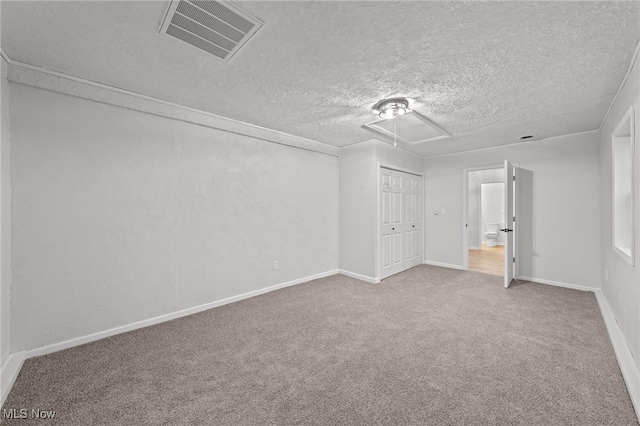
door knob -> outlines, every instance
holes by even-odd
[[[415,228],[415,225],[412,225],[413,228]]]
[[[513,232],[513,230],[511,229],[503,228],[505,229],[500,229],[500,231],[505,232]]]

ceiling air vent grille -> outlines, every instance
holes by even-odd
[[[210,0],[173,0],[171,3],[161,28],[160,32],[170,35],[184,42],[209,53],[225,61],[229,60],[248,40],[262,25],[261,21],[227,2]]]

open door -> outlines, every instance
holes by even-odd
[[[504,200],[505,204],[504,213],[505,211],[504,229],[500,230],[506,233],[505,238],[504,287],[508,288],[514,277],[514,219],[514,191],[515,169],[513,165],[507,160],[505,162],[505,195]]]

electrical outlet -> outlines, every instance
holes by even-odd
[[[278,267],[278,262],[279,261],[275,260],[273,262],[273,268],[274,270],[278,269],[279,265]]]

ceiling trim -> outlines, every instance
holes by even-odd
[[[622,90],[626,84],[628,79],[635,64],[640,54],[640,41],[635,50],[631,60],[627,71],[619,87],[608,108],[604,115],[599,127],[598,126],[598,130],[601,130],[605,123],[610,112],[618,98]]]
[[[387,138],[395,143],[398,140],[412,146],[444,139],[452,137],[451,135],[426,117],[416,111],[411,111],[403,115],[393,118],[397,122],[409,120],[413,117],[417,118],[420,123],[431,130],[435,130],[439,135],[425,138],[416,141],[412,141],[401,135],[401,130],[391,131],[386,129],[380,124],[390,122],[390,120],[380,119],[369,123],[363,124],[361,127],[385,138]]]
[[[221,131],[250,137],[254,139],[333,156],[339,158],[340,148],[319,142],[210,113],[137,93],[124,89],[92,81],[55,71],[49,70],[10,59],[3,51],[1,56],[6,59],[10,66],[8,76],[9,81],[50,91],[114,106],[137,111],[202,126]]]

